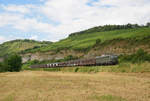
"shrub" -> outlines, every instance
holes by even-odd
[[[97,39],[96,41],[96,45],[99,45],[101,43],[101,39]]]
[[[67,56],[63,59],[66,61],[78,59],[78,57],[70,55]]]
[[[92,46],[94,47],[99,46],[101,43],[101,39],[96,39],[96,41],[94,45]]]
[[[74,72],[78,72],[79,68],[75,68]]]
[[[33,61],[28,61],[26,64],[32,65],[37,64],[39,64],[40,61],[38,60],[31,60]]]

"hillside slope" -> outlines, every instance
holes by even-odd
[[[2,44],[0,44],[0,56],[4,56],[11,53],[19,53],[28,49],[33,49],[48,45],[49,44],[51,44],[51,42],[45,42],[47,41],[43,42],[39,42],[39,41],[24,39],[26,40],[15,40],[6,42]]]
[[[81,50],[86,51],[84,50],[88,49],[92,48],[95,44],[96,40],[99,39],[101,40],[101,43],[105,43],[106,41],[110,41],[111,44],[111,40],[117,39],[115,40],[122,39],[128,39],[128,41],[132,40],[133,39],[143,41],[142,39],[150,36],[150,28],[143,27],[143,28],[126,29],[115,30],[111,31],[97,32],[90,33],[77,35],[71,36],[67,38],[54,43],[45,47],[43,47],[39,49],[34,49],[28,52],[37,52],[35,51],[45,52],[54,50],[55,51],[64,50],[68,49],[66,50],[76,50],[83,51]]]

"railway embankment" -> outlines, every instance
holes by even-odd
[[[57,72],[76,72],[87,73],[91,73],[106,72],[110,72],[125,73],[150,73],[150,63],[148,62],[138,63],[132,64],[134,63],[124,62],[126,63],[121,63],[117,65],[111,66],[83,66],[69,67],[53,68],[29,68],[29,67],[24,65],[22,69],[25,70],[38,71],[42,71]]]

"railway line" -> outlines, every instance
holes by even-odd
[[[66,67],[81,66],[90,66],[105,65],[113,65],[118,64],[118,56],[114,55],[101,55],[103,56],[98,56],[94,58],[88,59],[83,59],[73,60],[65,62],[52,63],[48,64],[42,64],[32,65],[29,67],[34,68],[53,68],[62,67]]]

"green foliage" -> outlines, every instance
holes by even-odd
[[[69,55],[65,57],[64,60],[65,61],[73,60],[78,59],[78,57],[70,55]]]
[[[94,47],[99,46],[101,43],[101,39],[96,39],[96,41],[94,45],[92,46]]]
[[[22,65],[22,69],[25,70],[27,69],[28,70],[31,65],[40,64],[41,62],[37,60],[31,60],[33,61],[29,61],[25,63]]]
[[[141,63],[145,61],[150,61],[150,54],[149,54],[142,49],[139,49],[136,53],[129,55],[121,55],[120,57],[120,61],[123,62],[128,62],[137,63]]]
[[[127,101],[127,100],[121,97],[110,95],[104,95],[102,96],[94,96],[90,97],[90,99],[100,101]]]
[[[41,62],[37,60],[31,60],[33,61],[29,61],[25,64],[27,64],[31,65],[38,64]]]
[[[5,70],[5,69],[2,63],[0,63],[0,72],[4,72]]]
[[[96,40],[96,45],[99,45],[101,42],[101,40],[99,39]]]
[[[0,72],[6,72],[10,70],[10,67],[7,63],[3,62],[4,63],[0,63]]]
[[[74,72],[78,72],[79,68],[75,68]]]
[[[150,22],[149,22],[145,25],[148,27],[150,27]]]
[[[5,69],[8,69],[6,70],[12,72],[17,71],[17,72],[21,70],[22,63],[22,59],[21,56],[20,56],[16,54],[13,54],[9,56],[4,60],[4,65]]]

